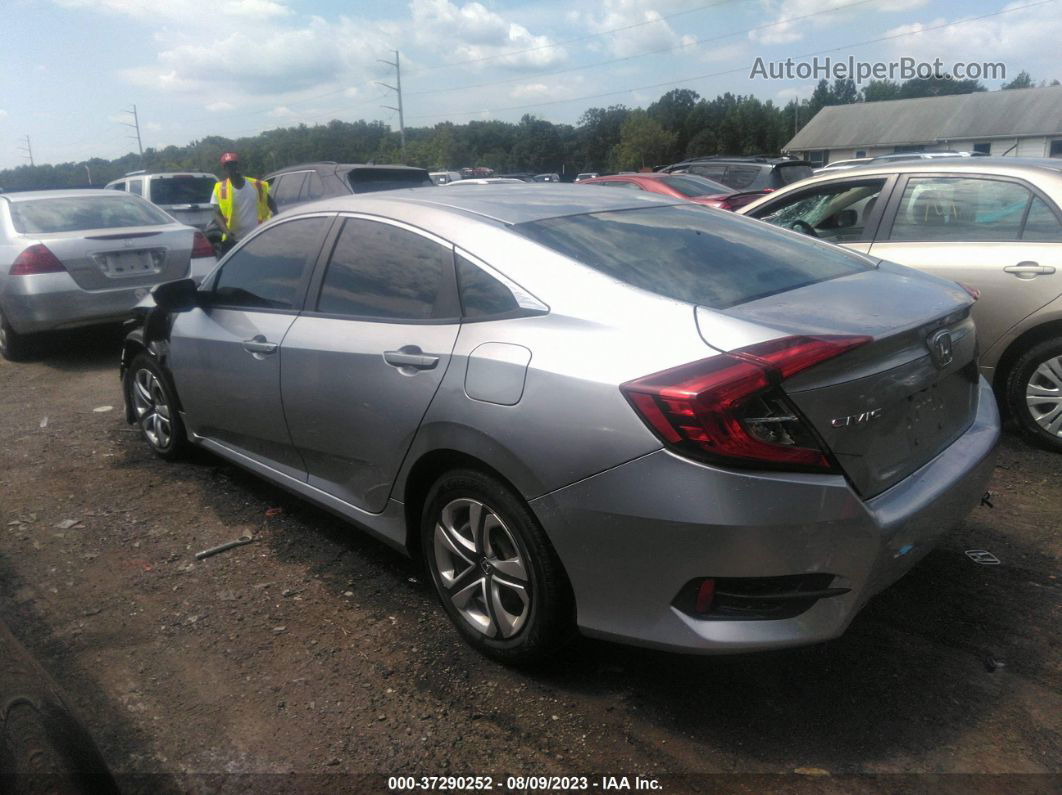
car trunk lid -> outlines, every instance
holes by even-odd
[[[867,498],[879,494],[931,460],[969,427],[977,410],[976,340],[968,295],[958,285],[889,266],[818,283],[721,310],[698,309],[698,325],[703,339],[713,347],[726,351],[787,335],[871,335],[871,342],[795,375],[782,383],[783,391],[813,427],[859,493]]]
[[[28,245],[33,241],[42,243],[58,258],[80,288],[87,290],[99,290],[151,285],[188,276],[193,238],[191,229],[126,227],[46,234],[25,235]]]

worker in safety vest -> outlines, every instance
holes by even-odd
[[[238,156],[235,152],[225,152],[219,161],[226,176],[215,185],[210,203],[215,206],[216,220],[223,234],[222,241],[223,249],[231,248],[235,242],[249,234],[256,226],[266,221],[277,211],[275,203],[269,193],[269,185],[264,181],[242,176]]]

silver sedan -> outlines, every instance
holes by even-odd
[[[142,198],[106,190],[54,190],[0,195],[0,354],[14,360],[29,354],[35,333],[107,323],[127,319],[134,305],[145,296],[151,286],[185,277],[200,279],[216,265],[214,250],[202,233],[180,223]]]
[[[908,570],[980,500],[993,465],[1000,424],[991,390],[977,371],[971,297],[958,285],[740,217],[650,194],[555,185],[503,185],[463,191],[397,191],[316,202],[264,225],[228,255],[198,289],[188,280],[156,288],[153,315],[126,340],[122,366],[128,416],[158,455],[172,459],[196,444],[340,515],[396,548],[423,559],[442,604],[465,640],[488,655],[507,662],[531,661],[558,649],[574,632],[699,654],[762,650],[816,642],[839,635],[869,598]]]

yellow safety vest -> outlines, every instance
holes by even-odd
[[[218,182],[214,188],[218,199],[218,206],[227,226],[231,228],[234,210],[233,195],[230,179],[227,178]],[[272,215],[268,203],[268,183],[253,178],[245,177],[244,179],[255,187],[257,194],[256,206],[258,223],[261,224]],[[223,241],[228,235],[223,235]]]

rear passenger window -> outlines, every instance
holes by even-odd
[[[136,195],[141,196],[143,195],[143,179],[133,179],[128,181],[128,191]]]
[[[305,172],[294,173],[282,175],[276,179],[274,194],[274,199],[278,206],[285,206],[294,203],[298,200],[300,191],[305,177]]]
[[[464,316],[469,319],[477,319],[485,317],[510,313],[518,310],[519,306],[510,289],[485,271],[458,254],[456,260],[461,303]]]
[[[724,183],[736,190],[744,190],[750,188],[756,180],[760,173],[761,169],[756,166],[732,166],[728,168]]]
[[[220,272],[213,289],[213,303],[226,306],[267,309],[289,310],[295,308],[303,278],[317,256],[332,218],[318,217],[281,223],[261,232],[231,256]]]
[[[347,219],[337,241],[325,275],[317,305],[317,312],[347,316],[387,319],[426,320],[435,317],[436,305],[447,279],[452,281],[453,251],[419,234],[388,224],[358,219]]]
[[[324,193],[321,179],[316,172],[309,172],[303,186],[303,195],[302,199],[306,201],[313,201],[323,197]]]
[[[1023,220],[1032,195],[1026,188],[1012,182],[975,178],[925,178],[909,178],[890,236],[892,241],[947,242],[993,241],[1015,241],[1021,238]]]
[[[1028,214],[1022,236],[1023,240],[1029,241],[1062,242],[1062,228],[1056,215],[1046,203],[1038,197],[1034,198]]]

